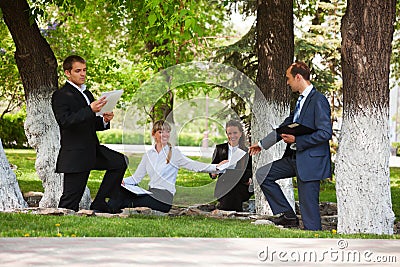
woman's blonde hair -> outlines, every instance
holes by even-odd
[[[171,131],[171,127],[168,123],[163,120],[159,120],[159,121],[154,122],[152,129],[152,136],[158,131],[164,131],[162,130]],[[166,161],[167,163],[168,165],[172,156],[172,146],[168,141],[169,150]]]

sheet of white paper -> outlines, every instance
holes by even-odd
[[[152,194],[153,193],[140,187],[135,185],[130,184],[126,184],[125,182],[124,186],[122,183],[121,186],[138,195],[148,194]]]
[[[111,91],[102,93],[101,97],[106,96],[107,103],[106,103],[100,111],[95,114],[97,115],[101,115],[106,112],[112,112],[112,111],[116,105],[121,96],[123,92],[123,90],[113,90],[115,91]]]
[[[235,164],[247,153],[243,150],[238,148],[232,155],[230,161],[219,166],[218,168],[220,171],[224,170],[230,166]]]

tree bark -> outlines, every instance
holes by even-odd
[[[255,119],[252,124],[252,131],[253,143],[265,136],[275,126],[279,125],[289,113],[290,109],[290,90],[287,88],[285,75],[287,67],[293,62],[294,52],[293,9],[293,1],[289,1],[259,0],[257,11],[257,24],[258,70],[256,82],[264,96],[257,96],[254,106]],[[284,151],[285,144],[278,144],[254,159],[254,166],[257,168],[281,157]],[[259,186],[255,182],[255,187],[256,209],[258,214],[271,214],[271,211]],[[294,196],[293,192],[292,179],[289,178],[278,181],[284,193],[292,207],[294,208]]]
[[[342,58],[344,105],[343,122],[335,170],[337,184],[338,218],[338,233],[358,233],[393,234],[394,215],[391,202],[389,163],[390,145],[388,124],[389,118],[389,79],[391,48],[394,28],[396,0],[379,1],[369,0],[348,0],[346,12],[342,20],[341,30],[342,34]]]
[[[30,22],[30,9],[26,0],[1,0],[0,5],[3,15],[4,20],[12,36],[16,47],[15,58],[24,88],[27,112],[27,118],[25,124],[25,131],[29,144],[36,150],[37,156],[35,165],[39,178],[43,181],[44,195],[39,204],[40,207],[57,207],[62,191],[63,175],[55,173],[55,164],[59,149],[59,129],[51,108],[51,95],[58,87],[57,62],[53,52],[47,42],[40,33],[38,26],[35,22]],[[90,198],[86,190],[84,201],[81,206],[87,208],[90,203]]]
[[[7,159],[2,145],[1,138],[0,140],[0,210],[9,210],[17,208],[25,208],[28,206],[26,202],[23,197],[18,184],[15,173],[13,172]]]

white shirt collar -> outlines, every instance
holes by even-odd
[[[160,151],[161,153],[161,151],[168,152],[169,150],[169,145],[165,145]],[[150,149],[150,150],[154,152],[159,153],[156,149],[156,144],[153,144]]]
[[[86,89],[86,85],[84,84],[81,85],[81,87],[78,86],[72,82],[68,80],[66,81],[81,92],[85,91]]]
[[[232,150],[234,148],[238,148],[239,146],[240,145],[235,146],[231,146],[229,142],[228,144],[229,150]]]
[[[301,95],[303,95],[303,99],[305,99],[310,93],[314,86],[311,84],[308,86],[307,86]]]

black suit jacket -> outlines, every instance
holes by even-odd
[[[232,178],[236,180],[235,183],[240,183],[247,184],[250,178],[252,178],[253,174],[251,161],[251,157],[247,154],[237,162],[235,169],[227,169],[224,174],[219,174],[219,176],[228,175],[231,180]],[[220,144],[215,147],[212,163],[217,164],[224,160],[228,159],[228,152],[229,148],[228,143],[223,143],[225,144]],[[242,150],[247,151],[247,148],[241,148]]]
[[[92,111],[85,98],[77,89],[67,82],[61,89],[54,92],[52,98],[52,108],[57,122],[60,128],[61,140],[60,139],[61,146],[57,160],[56,168],[56,172],[67,173],[75,173],[88,171],[94,168],[96,164],[96,155],[101,148],[95,131],[105,130],[109,128],[109,124],[104,128],[103,118],[97,115]],[[91,103],[95,100],[93,96],[88,90],[87,95]]]

